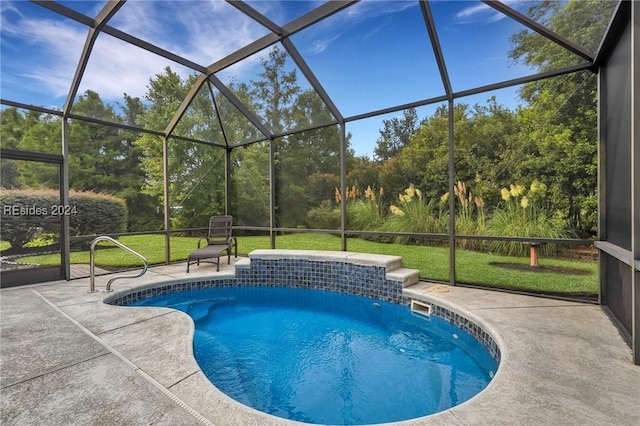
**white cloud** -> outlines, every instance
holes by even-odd
[[[325,50],[336,40],[342,35],[342,33],[338,33],[332,37],[329,38],[319,39],[314,40],[312,44],[314,54],[318,54],[323,52]]]
[[[414,1],[390,1],[382,2],[378,0],[363,0],[349,7],[344,17],[349,20],[360,17],[364,19],[400,12],[413,7],[418,7],[418,2]]]
[[[209,0],[207,1],[169,2],[165,1],[148,1],[128,2],[116,16],[110,25],[202,65],[207,66],[266,34],[268,31],[227,3],[219,0]]]
[[[480,4],[468,7],[458,12],[455,16],[456,20],[460,23],[466,23],[477,22],[486,24],[496,22],[508,17],[485,3]],[[516,9],[519,2],[522,3],[522,0],[504,0],[501,2],[512,8]]]
[[[192,72],[184,67],[159,56],[150,53],[137,47],[121,41],[105,34],[101,34],[96,42],[85,71],[80,87],[80,92],[90,89],[100,94],[103,98],[113,100],[121,100],[124,92],[131,96],[143,97],[150,78],[160,73],[168,66],[184,78]]]
[[[50,20],[32,20],[24,18],[10,27],[13,38],[13,46],[17,51],[32,57],[25,61],[21,75],[46,90],[53,96],[58,97],[66,95],[69,90],[70,83],[74,75],[86,36],[76,27],[69,26],[62,23]],[[2,32],[8,29],[3,25]]]
[[[200,64],[207,66],[265,34],[266,30],[225,2],[217,0],[195,2],[141,1],[128,1],[118,12],[109,24],[136,37]],[[2,0],[2,41],[3,47],[10,43],[14,50],[31,55],[21,79],[27,79],[47,96],[63,97],[67,95],[80,58],[89,28],[64,18],[49,18],[46,13],[36,16],[21,11],[20,4]],[[105,100],[121,100],[123,93],[143,97],[149,80],[169,66],[184,78],[195,71],[105,34],[100,34],[91,53],[80,87],[79,94],[88,89],[96,91]],[[235,72],[240,72],[244,66],[237,66]]]
[[[313,47],[309,53],[314,54],[318,54],[324,51],[344,34],[344,29],[356,26],[370,19],[401,12],[413,7],[419,7],[418,1],[390,1],[382,2],[378,0],[364,0],[350,6],[344,10],[314,25],[312,32],[315,37],[318,34],[331,34],[331,37],[320,37],[313,39],[307,42]],[[367,32],[360,34],[363,40],[368,39],[383,28],[385,24],[379,25],[374,28],[367,28]]]

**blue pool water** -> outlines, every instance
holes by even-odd
[[[143,300],[131,305],[173,307],[189,314],[195,322],[194,353],[202,371],[217,388],[239,402],[275,416],[311,423],[342,425],[369,424],[406,420],[439,412],[468,400],[486,387],[498,366],[484,347],[464,331],[434,316],[428,318],[411,313],[408,307],[356,296],[309,289],[253,287],[231,287],[173,293]]]

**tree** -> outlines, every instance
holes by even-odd
[[[408,144],[404,146],[396,156],[385,163],[382,168],[380,180],[380,184],[384,189],[387,199],[394,201],[396,196],[412,184],[419,188],[427,199],[439,197],[448,190],[448,108],[443,105],[436,109],[433,115],[424,119],[419,129],[413,136]],[[466,107],[458,104],[455,111],[456,123],[465,117]]]
[[[125,124],[132,126],[140,126],[139,119],[144,115],[146,111],[146,107],[139,97],[134,98],[124,93],[124,105],[120,105],[121,110],[122,108],[123,114],[122,119]]]
[[[368,156],[354,157],[350,162],[351,163],[348,167],[347,182],[346,186],[351,187],[354,185],[359,188],[366,188],[370,186],[373,188],[380,188],[384,189],[380,182],[380,176],[382,164],[372,160]]]
[[[70,157],[70,188],[78,190],[89,190],[113,195],[125,199],[129,209],[136,213],[129,216],[127,230],[134,231],[156,229],[161,222],[156,211],[155,202],[140,191],[146,179],[141,164],[142,151],[134,142],[138,133],[129,130],[78,120],[71,120],[69,133]],[[113,107],[105,104],[97,93],[89,90],[79,96],[73,107],[73,113],[106,121],[136,125],[140,117],[144,112],[144,106],[139,98],[132,98],[124,94],[125,105],[122,107],[123,115],[118,114]]]
[[[327,179],[321,179],[320,176],[329,175],[339,176],[340,138],[337,126],[331,126],[280,137],[274,141],[275,155],[276,219],[279,227],[296,227],[305,223],[308,211],[333,195],[327,184]],[[263,70],[259,74],[260,79],[253,81],[249,93],[252,97],[250,102],[257,110],[259,115],[265,119],[267,127],[275,133],[328,122],[334,119],[326,106],[314,90],[302,90],[298,85],[296,69],[287,70],[287,53],[279,48],[273,48],[266,59],[261,60]],[[252,181],[257,181],[261,178],[257,174]]]
[[[61,127],[60,118],[36,111],[30,111],[22,112],[16,108],[11,107],[0,111],[0,140],[2,148],[7,149],[56,154],[61,153]],[[23,186],[53,188],[57,188],[59,184],[59,175],[57,166],[42,163],[27,161],[17,161],[2,159],[1,168],[1,177],[0,186],[4,188],[19,188]]]
[[[280,133],[290,128],[293,121],[291,110],[301,89],[297,84],[297,75],[295,69],[287,72],[285,69],[287,57],[286,52],[276,46],[269,53],[268,57],[260,60],[263,70],[259,75],[260,79],[252,81],[251,93],[253,104],[257,110],[259,116],[265,120],[265,125],[274,133]]]
[[[16,163],[14,160],[6,159],[0,159],[0,188],[13,189],[19,189],[22,185],[20,181],[19,171]]]
[[[531,174],[534,169],[538,176],[549,176],[548,186],[551,202],[584,236],[592,233],[596,225],[592,220],[593,199],[597,189],[597,84],[595,76],[588,71],[584,71],[564,76],[525,84],[519,94],[528,103],[528,107],[521,110],[518,119],[521,128],[519,144],[523,147],[519,152],[523,158],[515,173],[523,175]],[[528,15],[592,52],[597,49],[611,14],[614,2],[594,0],[569,1],[565,3],[546,1],[536,3],[528,9]],[[541,72],[575,64],[576,57],[561,47],[536,34],[524,30],[514,34],[511,39],[514,46],[510,53],[512,60],[535,67]]]
[[[470,106],[458,103],[456,112],[464,115],[456,119],[454,130],[454,144],[455,173],[454,182],[463,182],[473,189],[473,194],[480,197],[490,205],[496,205],[500,199],[499,189],[510,182],[512,171],[503,161],[505,157],[511,158],[513,150],[520,150],[519,146],[514,143],[520,131],[516,119],[516,113],[502,105],[498,104],[495,97],[490,97],[485,104],[477,104]]]
[[[178,139],[172,139],[168,142],[169,156],[169,194],[173,228],[206,227],[208,216],[224,213],[224,150],[201,143],[189,142]],[[140,120],[145,127],[153,129],[164,128],[170,121],[195,81],[195,75],[184,80],[168,67],[149,82],[146,96],[149,106],[144,115]],[[164,141],[160,137],[144,133],[135,142],[143,154],[141,161],[145,176],[145,181],[141,191],[162,203],[164,199],[164,179],[162,146]],[[217,125],[217,120],[204,120],[212,110],[211,101],[201,91],[185,113],[176,129],[176,133],[183,136],[209,138],[213,134],[219,134],[219,128],[211,128]]]
[[[13,133],[19,138],[15,148],[19,150],[36,152],[57,154],[61,153],[61,122],[59,117],[29,110],[24,116],[24,120],[19,121],[20,130]],[[37,188],[45,188],[58,189],[60,180],[59,168],[51,164],[28,161],[17,162],[20,182],[24,187]],[[72,166],[70,162],[70,171]]]
[[[391,159],[398,155],[403,147],[407,146],[415,133],[419,128],[417,112],[413,107],[403,111],[402,119],[395,117],[391,119],[387,119],[383,120],[384,128],[380,131],[380,136],[376,143],[376,147],[374,151],[374,155],[377,161],[383,162]]]
[[[0,146],[5,149],[17,149],[20,142],[26,126],[27,117],[20,113],[18,109],[14,107],[10,107],[0,111]],[[39,117],[40,113],[36,113]]]
[[[269,226],[270,210],[269,152],[269,142],[261,142],[233,149],[231,166],[232,186],[232,212],[235,224],[248,226]]]

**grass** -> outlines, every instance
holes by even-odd
[[[511,257],[458,249],[456,253],[456,282],[520,291],[573,296],[596,296],[598,292],[597,265],[594,261],[575,260],[540,257],[540,266],[582,270],[583,274],[575,275],[560,272],[530,271],[514,270],[492,265],[491,263],[516,263],[528,266],[529,257]],[[420,278],[427,279],[448,281],[449,267],[449,248],[443,247],[391,244],[368,241],[358,238],[349,238],[347,242],[348,251],[402,256],[404,267],[420,270]],[[315,233],[300,233],[276,236],[277,249],[341,250],[341,242],[337,236]],[[146,257],[150,264],[164,263],[164,237],[160,235],[122,236],[119,241]],[[101,242],[96,253],[96,265],[109,268],[118,268],[141,265],[139,259],[123,250]],[[198,237],[171,237],[171,261],[185,260],[189,252],[196,248]],[[245,256],[254,249],[267,249],[271,246],[269,236],[238,236],[238,254]],[[59,255],[32,256],[21,258],[19,262],[53,265],[59,264]],[[89,251],[71,252],[71,263],[89,264]]]

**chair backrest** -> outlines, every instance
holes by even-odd
[[[211,216],[210,218],[208,234],[207,241],[208,239],[208,244],[228,244],[229,240],[232,235],[232,216],[228,215],[223,215],[219,216]]]

